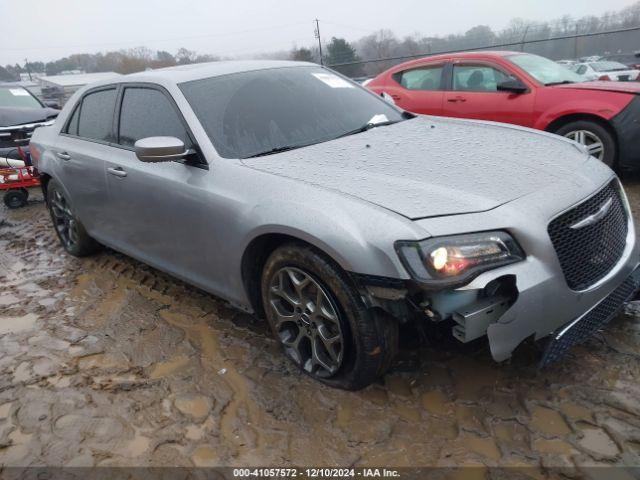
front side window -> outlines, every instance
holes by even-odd
[[[21,108],[36,108],[41,109],[43,107],[37,99],[27,90],[21,87],[0,87],[0,107]]]
[[[505,57],[511,62],[525,71],[539,82],[545,85],[550,85],[566,83],[576,83],[585,81],[584,77],[544,57],[530,54],[516,54]]]
[[[453,70],[453,90],[458,91],[483,92],[498,92],[497,86],[501,83],[510,79],[508,75],[497,69],[490,66],[482,65],[454,65]]]
[[[113,115],[115,107],[116,97],[116,88],[98,91],[87,94],[83,99],[79,111],[77,134],[80,137],[100,141],[109,142],[113,140],[112,131]]]
[[[431,67],[424,67],[396,73],[393,77],[403,87],[408,90],[429,91],[441,90],[441,85],[443,66],[433,66]]]
[[[219,154],[226,158],[244,158],[282,151],[331,140],[344,135],[357,133],[361,128],[374,124],[398,122],[406,118],[400,111],[377,96],[326,69],[306,66],[265,69],[212,77],[180,84],[181,89]]]
[[[187,148],[192,148],[192,143],[183,122],[168,98],[159,90],[141,87],[127,87],[124,92],[120,114],[118,143],[122,145],[132,147],[137,140],[149,137],[162,136],[176,137],[184,142]]]

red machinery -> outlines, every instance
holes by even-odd
[[[27,204],[29,193],[28,188],[33,187],[40,186],[40,179],[37,170],[31,165],[29,153],[19,149],[20,157],[23,159],[25,166],[21,167],[14,167],[10,166],[4,167],[0,166],[0,190],[5,190],[4,198],[4,202],[7,207],[13,209],[22,207]]]

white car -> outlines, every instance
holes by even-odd
[[[640,70],[635,69],[631,69],[627,66],[621,63],[612,61],[599,61],[577,64],[572,67],[572,71],[584,76],[589,80],[624,81],[636,81],[640,79]]]

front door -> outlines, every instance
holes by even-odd
[[[457,62],[452,65],[452,84],[445,94],[443,105],[443,112],[444,116],[486,120],[508,123],[532,127],[532,115],[534,104],[534,93],[530,91],[523,93],[515,93],[498,90],[497,85],[502,82],[511,79],[511,75],[495,65],[483,63],[475,63]]]
[[[137,159],[134,149],[135,142],[142,138],[158,136],[169,136],[181,139],[188,150],[196,148],[183,118],[167,92],[159,88],[135,86],[125,86],[122,92],[119,119],[116,123],[118,148],[106,163],[106,176],[109,195],[108,220],[113,246],[117,249],[180,277],[202,286],[206,285],[207,268],[206,235],[214,234],[208,227],[207,211],[210,207],[206,202],[206,186],[210,178],[206,163],[195,153],[189,157],[189,161],[174,161],[159,163],[146,163]]]

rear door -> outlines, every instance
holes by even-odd
[[[525,126],[533,126],[533,112],[535,96],[532,90],[522,93],[499,91],[497,85],[501,82],[518,77],[497,65],[485,62],[454,61],[451,66],[452,70],[449,88],[444,97],[443,112],[444,116],[487,120],[515,124]]]
[[[123,85],[120,93],[118,113],[115,127],[118,147],[106,163],[106,175],[109,197],[107,218],[113,243],[116,248],[137,258],[182,277],[188,277],[195,283],[204,283],[201,279],[207,276],[206,266],[202,259],[203,247],[213,232],[209,230],[203,233],[203,226],[209,224],[207,204],[202,193],[208,174],[208,167],[200,154],[187,125],[169,93],[160,87],[152,84]],[[137,159],[134,149],[135,142],[140,139],[155,136],[169,136],[181,139],[187,148],[196,152],[185,161],[173,161],[161,163],[146,163]]]
[[[441,115],[442,113],[444,77],[444,63],[438,63],[415,67],[402,71],[394,73],[391,78],[393,83],[392,88],[387,92],[391,95],[398,106],[409,111],[420,114]]]
[[[113,140],[113,117],[116,103],[117,87],[113,86],[98,89],[87,92],[77,104],[67,123],[63,128],[55,143],[54,151],[58,159],[56,175],[69,195],[71,206],[91,236],[101,238],[103,234],[104,218],[108,199],[104,171],[105,159],[112,155],[113,147],[109,145]]]

